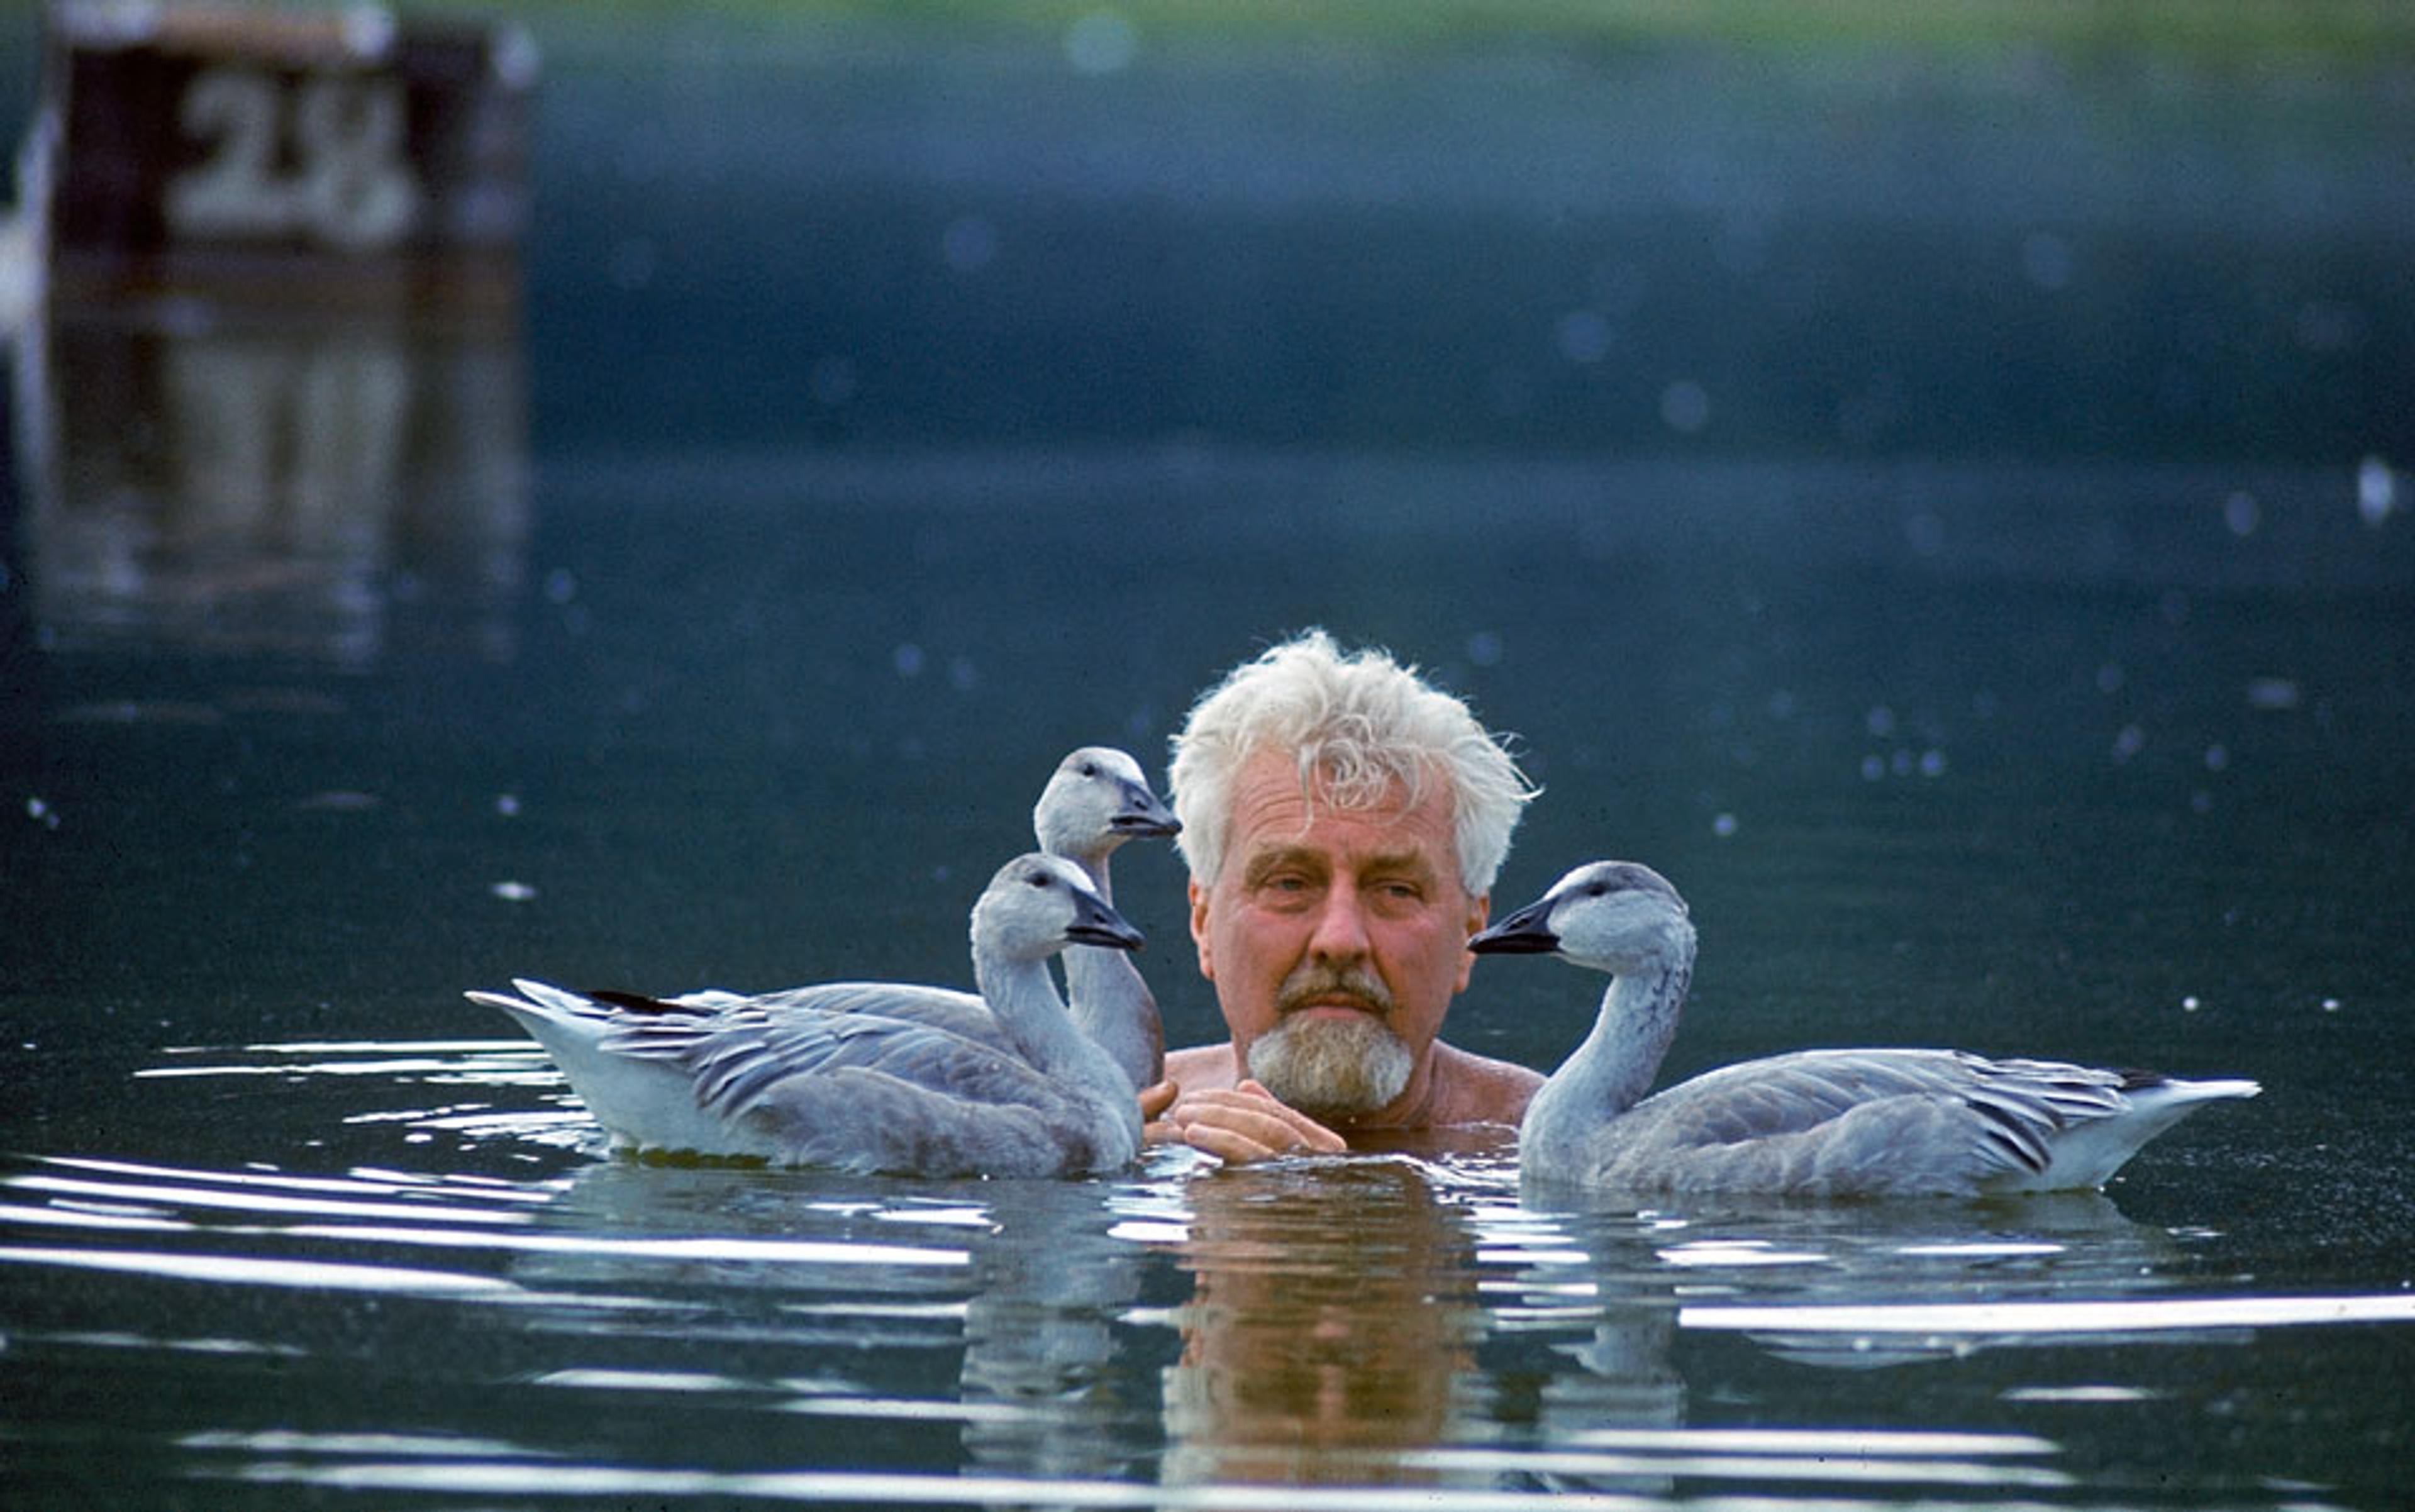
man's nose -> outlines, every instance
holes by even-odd
[[[1311,940],[1311,951],[1321,960],[1337,963],[1351,963],[1365,959],[1370,951],[1363,900],[1357,889],[1345,883],[1333,888],[1327,896]]]

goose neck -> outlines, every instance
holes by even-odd
[[[1537,1094],[1524,1121],[1522,1144],[1528,1150],[1572,1142],[1636,1104],[1649,1089],[1674,1034],[1690,974],[1690,963],[1672,958],[1614,978],[1604,992],[1595,1023],[1584,1040]]]

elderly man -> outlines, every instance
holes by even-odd
[[[1376,650],[1344,655],[1327,634],[1314,630],[1242,666],[1197,702],[1176,742],[1171,774],[1200,970],[1214,985],[1231,1040],[1169,1053],[1165,1073],[1181,1090],[1150,1130],[1235,1161],[1296,1151],[1340,1151],[1360,1133],[1516,1121],[1542,1078],[1527,1069],[1454,1048],[1437,1038],[1451,998],[1466,987],[1473,961],[1464,941],[1488,920],[1490,889],[1531,788],[1507,753],[1461,703]]]

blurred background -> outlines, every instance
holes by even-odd
[[[496,1030],[453,994],[518,971],[661,988],[882,973],[955,980],[965,906],[1064,748],[1118,741],[1156,770],[1188,700],[1223,668],[1304,624],[1389,646],[1474,698],[1548,788],[1501,888],[1529,894],[1582,856],[1625,852],[1662,866],[1711,914],[1703,981],[1749,1040],[1938,1033],[1938,993],[2013,1016],[2007,1039],[2116,1019],[2149,1058],[2184,997],[2234,1011],[2405,995],[2407,945],[2365,912],[2408,881],[2415,208],[2415,22],[2384,4],[1562,4],[1376,6],[631,4],[514,7],[488,76],[525,93],[523,131],[488,168],[525,194],[501,302],[438,318],[407,296],[283,320],[284,277],[233,316],[204,296],[20,304],[0,596],[0,952],[8,1044],[144,1045],[363,1026]],[[1182,938],[1179,869],[1161,851],[1125,864],[1179,1040],[1215,1028]],[[0,128],[22,137],[39,113],[41,13],[0,16]],[[1548,1063],[1567,1026],[1491,1016],[1463,1034]],[[448,5],[403,12],[405,34],[505,18]]]

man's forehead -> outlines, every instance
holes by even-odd
[[[1387,864],[1451,869],[1454,840],[1448,788],[1431,786],[1413,803],[1398,786],[1374,804],[1339,805],[1321,784],[1304,787],[1297,766],[1275,755],[1269,759],[1253,759],[1237,796],[1232,840],[1252,861],[1271,854],[1339,856],[1355,867]]]

